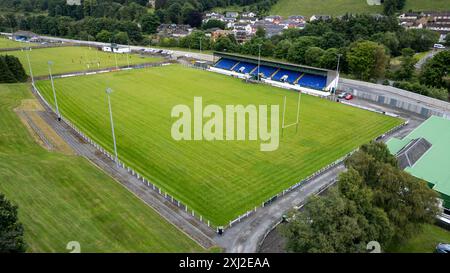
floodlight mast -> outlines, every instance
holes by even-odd
[[[340,79],[339,75],[340,63],[340,59],[342,55],[343,54],[337,54],[338,58],[337,66],[336,71],[335,87],[334,90],[334,96],[335,98],[338,87],[339,77]]]
[[[117,149],[116,142],[114,126],[112,111],[112,108],[110,98],[110,94],[114,91],[110,88],[108,88],[106,89],[106,93],[107,95],[109,108],[110,118],[111,127],[113,140],[114,149],[115,157],[114,161],[115,161],[117,165],[119,165]]]
[[[259,44],[258,45],[258,65],[257,78],[259,82],[260,80],[260,70],[261,54],[261,46],[263,45]]]
[[[31,47],[30,47],[24,51],[26,51],[27,60],[29,68],[31,78],[32,82],[33,86],[34,84],[34,78],[31,65],[30,59],[28,51],[31,51]]]
[[[53,77],[52,74],[51,65],[52,67],[53,63],[52,61],[48,61],[48,66],[50,78],[52,87],[53,95],[54,95],[55,107],[58,121],[62,120],[61,119],[61,116],[59,110],[57,99],[54,83]]]

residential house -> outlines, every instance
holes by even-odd
[[[276,35],[278,35],[282,33],[284,29],[287,29],[287,27],[283,25],[279,24],[277,24],[263,20],[264,21],[259,21],[252,26],[252,32],[255,33],[259,28],[263,28],[265,30],[266,34],[266,38],[270,38]]]
[[[240,17],[238,20],[239,23],[245,23],[254,24],[259,20],[255,17]]]
[[[157,36],[160,38],[164,38],[168,37],[175,38],[180,38],[185,37],[191,33],[193,29],[190,25],[176,24],[161,24],[157,29]]]
[[[212,41],[216,41],[219,37],[224,36],[232,35],[235,33],[231,30],[227,30],[217,29],[215,30],[210,32],[211,34],[211,39]]]
[[[299,22],[295,20],[287,19],[288,20],[283,20],[279,25],[283,26],[285,28],[292,28],[303,29],[305,26],[305,22]]]
[[[252,12],[243,12],[241,15],[241,17],[256,17],[257,14]]]
[[[278,24],[284,19],[280,16],[276,15],[270,15],[272,16],[268,16],[264,18],[265,21],[276,24]]]
[[[251,24],[245,23],[235,23],[233,29],[233,33],[236,39],[239,43],[242,43],[248,41],[251,37],[253,33],[253,29]]]
[[[225,13],[225,17],[230,18],[235,18],[235,19],[239,17],[239,13],[237,12],[232,11],[228,11]]]
[[[326,21],[331,19],[331,16],[327,15],[314,15],[310,17],[310,21],[314,21],[319,20]]]
[[[289,15],[288,20],[296,21],[294,22],[300,23],[304,23],[305,21],[305,17],[300,15],[292,15],[294,16],[290,16]]]

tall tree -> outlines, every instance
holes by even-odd
[[[0,193],[0,253],[14,253],[25,252],[26,248],[26,244],[23,238],[24,230],[22,225],[18,219],[18,207],[10,203],[3,194]]]
[[[17,81],[14,75],[10,69],[6,61],[6,57],[4,56],[0,56],[0,83],[12,83],[17,82]]]
[[[351,46],[349,51],[347,55],[348,64],[350,69],[353,74],[359,78],[365,80],[381,78],[384,74],[388,59],[384,47],[374,42],[368,41],[360,41],[355,43]]]

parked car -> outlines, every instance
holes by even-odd
[[[434,48],[437,49],[445,49],[445,46],[441,44],[434,44]]]
[[[352,100],[353,99],[353,95],[349,93],[347,93],[345,97],[345,100]]]
[[[436,252],[439,253],[445,253],[450,254],[450,244],[439,243],[436,247]]]
[[[338,97],[340,99],[344,99],[348,93],[344,92],[343,92],[339,94]]]

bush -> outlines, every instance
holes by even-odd
[[[428,87],[430,86],[423,85],[417,82],[412,82],[414,83],[403,81],[398,81],[400,82],[395,82],[393,86],[398,88],[407,90],[416,93],[427,96],[445,101],[448,101],[448,97],[449,95],[446,89],[444,88]]]

